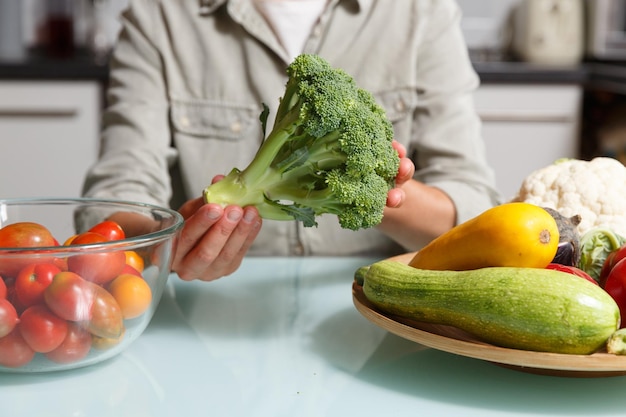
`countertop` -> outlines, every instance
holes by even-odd
[[[90,80],[104,82],[108,79],[108,62],[105,60],[98,60],[91,54],[80,51],[70,58],[56,59],[47,57],[41,54],[31,54],[22,60],[12,61],[0,61],[0,81],[15,80],[40,80],[44,81],[57,80]]]
[[[108,69],[106,63],[96,61],[92,56],[86,53],[78,53],[69,59],[52,59],[37,54],[29,56],[24,60],[16,62],[0,62],[0,80],[82,80],[89,79],[105,82],[108,77]],[[588,68],[584,65],[568,67],[557,67],[541,66],[512,61],[488,60],[479,59],[474,62],[474,66],[483,83],[499,83],[503,82],[524,83],[582,83],[586,81],[589,75]]]
[[[387,332],[366,320],[354,307],[351,292],[352,276],[355,268],[375,260],[370,258],[338,258],[246,258],[238,271],[231,276],[210,283],[181,281],[173,274],[158,309],[146,332],[121,355],[95,366],[70,371],[29,375],[8,373],[0,375],[0,414],[15,417],[63,417],[76,416],[99,417],[204,417],[255,417],[438,416],[488,417],[527,416],[623,416],[626,377],[572,378],[537,375],[504,368],[490,363],[425,348]]]

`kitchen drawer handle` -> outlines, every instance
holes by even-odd
[[[0,118],[8,117],[23,118],[35,118],[39,117],[43,118],[72,117],[76,116],[78,114],[78,110],[74,109],[0,109]]]

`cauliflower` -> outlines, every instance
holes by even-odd
[[[589,161],[574,159],[568,159],[558,160],[553,164],[532,172],[523,182],[513,201],[521,201],[555,209],[567,218],[578,214],[582,217],[577,229],[581,235],[590,230],[598,227],[607,228],[620,235],[626,236],[626,167],[616,159],[605,157],[597,157]]]

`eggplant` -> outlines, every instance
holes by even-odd
[[[554,258],[551,262],[569,266],[578,266],[581,255],[580,242],[580,235],[577,228],[581,221],[581,215],[575,215],[571,217],[566,217],[556,210],[551,208],[543,207],[556,221],[559,233],[559,244]]]

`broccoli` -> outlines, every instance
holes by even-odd
[[[273,129],[264,140],[250,164],[243,171],[235,168],[221,180],[207,187],[203,193],[204,201],[226,205],[256,206],[262,218],[278,220],[299,220],[306,227],[317,226],[316,217],[326,213],[337,215],[341,228],[355,230],[372,227],[381,222],[388,192],[393,185],[399,166],[399,157],[392,145],[393,129],[382,108],[375,101],[370,93],[358,87],[352,77],[342,70],[331,67],[329,63],[317,55],[304,54],[297,57],[287,68],[288,79],[276,113]],[[269,110],[265,103],[260,118],[264,137]]]

